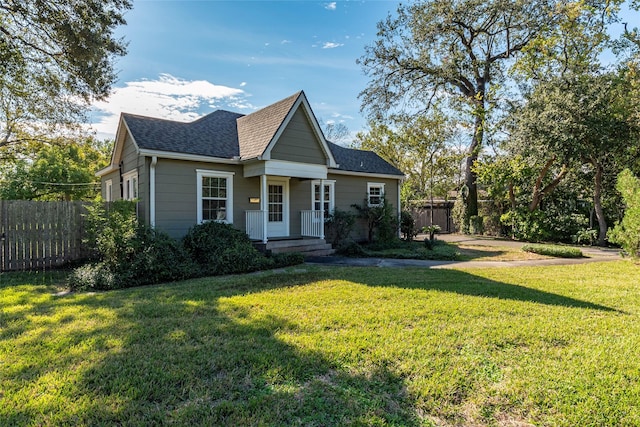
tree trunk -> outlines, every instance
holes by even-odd
[[[543,180],[556,158],[554,155],[551,159],[549,159],[538,175],[532,194],[532,199],[528,208],[530,212],[535,211],[539,206],[543,198],[557,187],[561,181],[568,172],[566,165],[562,165],[561,171],[559,173],[548,185],[543,188],[541,188]]]
[[[478,215],[478,200],[477,175],[473,167],[478,158],[478,154],[480,150],[483,140],[485,114],[484,95],[482,92],[476,101],[476,112],[473,137],[467,153],[465,173],[465,183],[469,191],[467,201],[467,210],[469,218]]]
[[[602,191],[603,167],[593,158],[591,162],[596,171],[594,179],[594,208],[599,227],[598,246],[605,246],[606,244],[607,225],[602,206]]]

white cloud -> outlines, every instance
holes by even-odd
[[[246,93],[241,89],[214,84],[204,80],[186,80],[167,74],[161,74],[158,79],[152,80],[147,79],[125,83],[123,87],[115,87],[111,95],[107,100],[94,103],[92,107],[95,113],[96,119],[92,121],[92,127],[100,136],[113,137],[116,132],[120,113],[124,112],[178,121],[193,121],[201,116],[200,108],[213,109],[223,102],[228,105],[232,103],[239,106],[245,104],[242,100]]]
[[[329,42],[325,42],[322,47],[322,49],[331,49],[343,46],[345,45],[342,43]]]
[[[284,44],[288,44],[292,43],[292,41],[285,39],[284,39],[279,43]]]
[[[337,3],[335,2],[324,3],[324,8],[331,11],[336,10],[337,6]]]
[[[239,86],[242,87],[246,86],[247,84],[247,82],[243,82],[245,81],[241,82]]]

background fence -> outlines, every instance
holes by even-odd
[[[84,231],[84,217],[86,202],[53,202],[31,201],[0,201],[0,271],[25,270],[34,270],[60,266],[70,262],[85,258],[88,254],[82,243]]]
[[[441,226],[441,232],[454,232],[455,228],[452,217],[453,201],[440,201],[433,204],[433,224]],[[408,209],[415,221],[415,225],[418,230],[420,230],[425,226],[431,225],[431,205],[427,201],[422,204],[417,206],[413,206]]]

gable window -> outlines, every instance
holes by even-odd
[[[367,185],[367,198],[368,206],[372,207],[374,206],[378,206],[382,205],[384,194],[384,189],[385,183],[376,183],[368,182]]]
[[[233,224],[233,177],[234,173],[222,171],[197,170],[197,220],[199,224],[206,221],[218,221]]]
[[[322,202],[321,185],[324,193],[324,205],[322,209],[324,209],[324,217],[326,218],[333,213],[334,209],[335,185],[335,180],[327,181],[314,180],[312,183],[312,210],[319,211],[321,208]]]
[[[113,201],[113,184],[112,180],[107,180],[105,183],[105,202],[109,202]]]
[[[136,170],[123,174],[123,200],[133,200],[138,198],[138,174]]]

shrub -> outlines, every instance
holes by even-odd
[[[597,239],[598,237],[598,230],[593,229],[589,227],[588,229],[580,230],[574,237],[575,243],[581,244],[585,243],[592,246]]]
[[[541,245],[527,244],[522,247],[522,251],[529,252],[549,256],[564,258],[579,258],[584,256],[581,250],[577,248],[553,245]]]
[[[296,265],[302,264],[304,261],[304,257],[302,254],[295,252],[287,252],[283,253],[272,254],[270,258],[264,258],[268,260],[272,260],[273,264],[271,268],[279,268]]]
[[[512,235],[515,239],[533,242],[552,241],[572,242],[575,238],[574,236],[587,225],[588,219],[580,214],[560,212],[554,210],[548,211],[536,210],[532,212],[525,210],[512,211],[502,214],[501,220],[505,226],[511,229]]]
[[[636,259],[640,257],[640,179],[634,176],[630,170],[625,169],[618,177],[616,188],[621,194],[626,205],[626,209],[623,217],[608,234],[609,241],[621,245],[624,254]]]
[[[260,266],[261,260],[264,256],[254,248],[248,236],[243,232],[228,224],[211,221],[191,227],[182,241],[184,248],[194,262],[199,266],[201,275],[213,275],[237,273],[257,270]]]
[[[98,202],[88,205],[85,220],[87,235],[85,243],[94,254],[93,257],[112,265],[116,265],[132,253],[132,241],[135,237],[139,226],[136,214],[136,202],[120,200],[108,203]]]
[[[468,212],[468,207],[465,194],[468,194],[468,187],[464,184],[459,191],[457,196],[451,213],[454,224],[459,232],[465,234],[469,234],[470,230],[470,220]]]
[[[484,233],[483,224],[483,218],[480,216],[474,215],[470,217],[469,222],[469,230],[470,234],[482,235]]]
[[[407,241],[411,241],[417,236],[418,232],[415,226],[415,220],[411,212],[407,211],[402,211],[401,213],[400,226],[400,230],[403,236],[403,239]]]
[[[361,245],[352,240],[348,240],[350,241],[345,241],[340,245],[336,249],[336,253],[344,256],[353,257],[366,257],[366,253]]]
[[[354,226],[356,218],[355,214],[351,212],[335,209],[333,213],[328,216],[325,221],[326,227],[326,233],[327,241],[336,246],[338,246],[349,238]]]
[[[71,290],[83,290],[87,291],[94,290],[105,290],[114,289],[117,287],[115,274],[109,266],[103,262],[100,262],[83,265],[73,270],[66,280]]]
[[[397,235],[398,223],[393,207],[383,196],[382,203],[377,206],[369,206],[366,198],[362,206],[356,204],[352,205],[358,212],[358,217],[365,219],[368,225],[368,240],[371,244],[374,240],[385,241],[390,241],[398,239]]]
[[[435,241],[435,234],[442,230],[440,226],[436,224],[431,224],[433,225],[421,227],[423,228],[422,229],[423,233],[427,233],[429,234],[429,238],[427,239],[431,241],[431,242]]]

